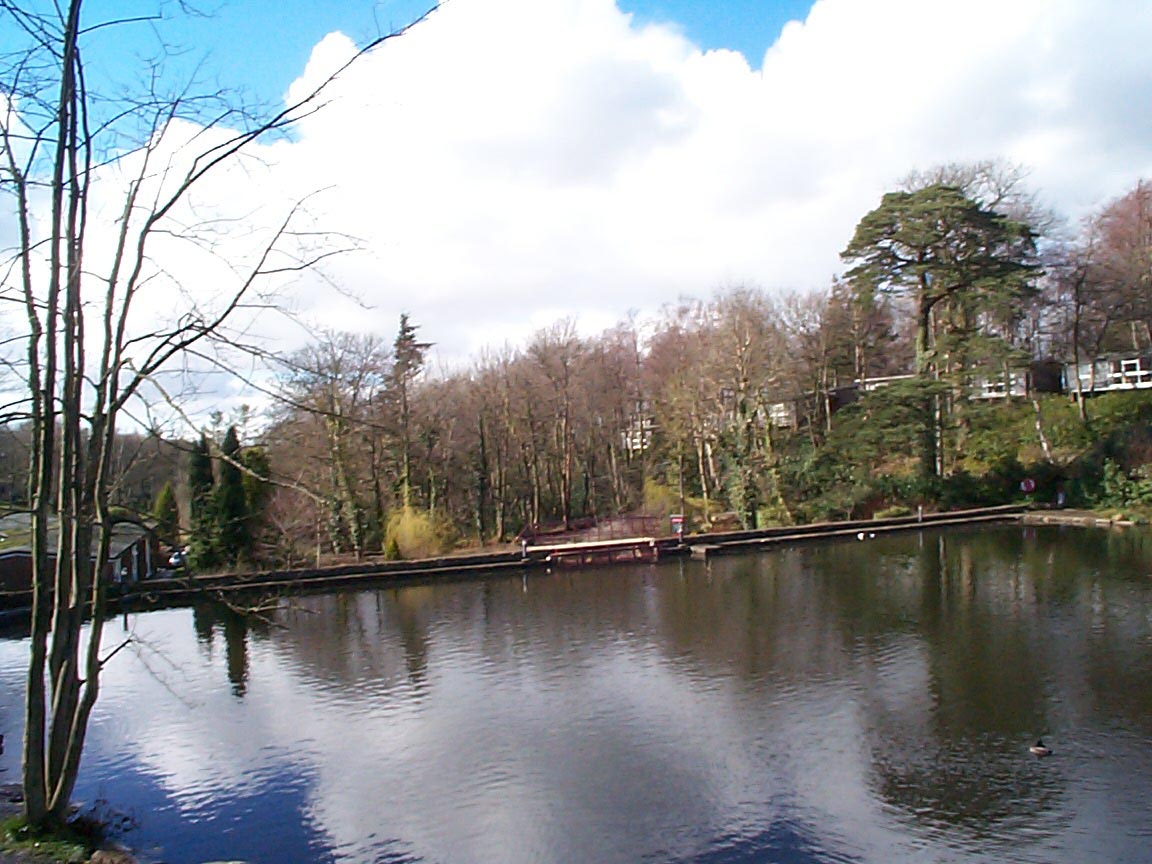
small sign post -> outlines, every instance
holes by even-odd
[[[684,524],[684,518],[683,514],[671,514],[669,518],[670,518],[671,527],[673,531],[677,536],[680,542],[683,542]]]

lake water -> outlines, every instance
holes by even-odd
[[[761,555],[550,573],[285,599],[262,621],[207,607],[128,616],[108,627],[109,649],[130,634],[133,643],[109,664],[76,797],[135,820],[125,839],[150,860],[181,864],[240,859],[253,863],[422,862],[481,864],[656,862],[1139,862],[1152,856],[1152,533],[1000,527],[792,547]],[[22,681],[27,642],[0,640],[0,730],[9,736],[0,780],[17,781]],[[1040,735],[1056,752],[1038,760],[1027,749]]]

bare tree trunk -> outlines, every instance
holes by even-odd
[[[1041,407],[1038,399],[1033,398],[1032,402],[1035,412],[1035,425],[1045,459],[1051,463],[1052,457],[1051,449],[1043,427],[1043,419]]]
[[[709,506],[711,485],[709,470],[709,462],[707,454],[707,443],[703,436],[696,436],[695,447],[703,501],[705,519],[710,518],[710,510]]]
[[[563,410],[560,420],[559,429],[561,462],[560,481],[560,493],[562,516],[565,529],[570,529],[572,524],[572,491],[574,459],[573,454],[573,445],[570,429],[570,411],[567,401],[567,394],[565,391]]]
[[[249,145],[315,110],[317,96],[336,75],[330,76],[301,100],[246,128],[224,128],[245,113],[226,109],[216,115],[215,135],[196,136],[175,155],[167,152],[162,170],[154,164],[182,122],[202,122],[194,96],[166,103],[147,91],[137,100],[105,100],[101,122],[89,127],[88,105],[97,98],[86,91],[81,41],[103,36],[116,20],[85,28],[81,23],[82,0],[54,4],[6,4],[6,14],[19,18],[19,25],[8,28],[0,92],[7,94],[0,115],[0,171],[14,207],[20,247],[12,257],[26,321],[27,399],[34,440],[29,459],[33,599],[22,755],[25,819],[39,830],[59,827],[66,819],[105,662],[100,653],[112,530],[110,469],[119,415],[177,356],[217,337],[256,284],[272,274],[304,269],[332,252],[312,254],[284,248],[297,207],[271,228],[268,243],[248,260],[230,260],[235,281],[215,297],[215,305],[175,310],[168,322],[149,321],[148,333],[130,329],[138,294],[157,289],[166,298],[185,296],[155,264],[149,243],[156,235],[193,242],[199,236],[180,210],[200,181],[236,160]],[[94,174],[94,153],[100,153],[103,183],[123,182],[123,210],[113,225],[105,255],[86,256],[89,190]],[[200,140],[211,140],[204,152],[190,152]],[[205,114],[217,110],[223,94],[210,94],[215,101]],[[33,205],[42,201],[48,204],[33,219]],[[271,263],[274,250],[284,255]]]
[[[617,446],[614,441],[610,441],[607,448],[610,477],[610,488],[613,514],[619,514],[625,510],[625,485],[620,466],[620,461],[617,450]]]
[[[1084,278],[1083,274],[1078,274],[1074,286],[1073,317],[1073,357],[1076,379],[1075,388],[1079,419],[1083,422],[1087,422],[1088,418],[1083,389],[1083,385],[1080,373],[1081,357],[1082,294]]]
[[[340,521],[348,533],[348,538],[358,559],[363,558],[364,548],[363,536],[364,528],[364,512],[355,490],[346,452],[347,434],[346,424],[333,417],[328,420],[330,451],[337,496]]]
[[[678,512],[682,515],[686,516],[685,477],[685,462],[682,442],[679,442],[677,449],[677,479],[678,501]],[[704,517],[707,518],[707,512]]]
[[[495,525],[494,530],[496,539],[501,542],[508,537],[507,519],[508,499],[509,488],[507,477],[506,455],[505,444],[501,443],[497,446],[495,458],[494,471],[495,481],[493,485]]]
[[[486,517],[489,495],[489,470],[484,418],[481,413],[477,418],[478,447],[476,456],[475,481],[474,525],[478,539],[482,546],[486,543],[488,534],[486,522]]]

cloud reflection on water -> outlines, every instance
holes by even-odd
[[[113,776],[126,764],[155,782],[195,836],[197,823],[219,827],[237,806],[250,817],[240,834],[259,851],[262,834],[281,861],[293,860],[274,837],[307,830],[301,861],[586,862],[783,860],[787,861],[974,860],[1073,861],[1066,848],[1089,854],[1093,835],[1120,861],[1148,840],[1142,815],[1130,805],[1152,794],[1152,767],[1139,742],[1152,720],[1146,696],[1103,697],[1110,665],[1129,687],[1152,685],[1146,652],[1152,599],[1147,586],[1086,575],[1079,557],[1099,559],[1101,548],[1064,553],[1058,574],[1040,547],[1057,540],[1006,531],[803,548],[697,566],[599,570],[294,599],[283,604],[272,626],[244,627],[224,613],[175,611],[134,617],[135,660],[110,665],[83,781],[116,790]],[[1042,764],[1027,757],[1026,744],[1038,731],[1055,737],[1059,756]],[[146,812],[139,835],[170,844],[164,859],[180,864],[184,840],[151,836]],[[213,854],[239,854],[224,841]]]

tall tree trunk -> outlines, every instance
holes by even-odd
[[[489,482],[490,470],[488,462],[484,417],[481,413],[477,418],[478,447],[476,455],[475,476],[474,525],[480,545],[485,545],[488,534],[486,519],[489,495]]]
[[[707,463],[705,453],[705,443],[703,438],[694,436],[694,446],[703,502],[705,519],[709,519],[711,515],[709,504],[709,498],[710,486],[707,468]]]

